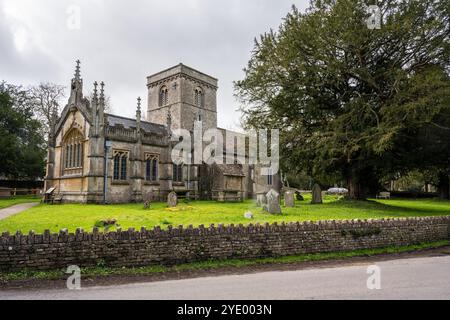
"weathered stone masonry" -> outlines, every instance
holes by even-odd
[[[401,246],[450,239],[450,217],[440,217],[359,221],[337,221],[271,224],[242,226],[216,226],[192,228],[170,228],[162,231],[159,227],[150,230],[142,229],[138,231],[133,230],[103,233],[95,229],[90,234],[78,229],[76,233],[69,233],[62,231],[58,234],[52,234],[48,231],[43,234],[11,235],[4,232],[0,238],[0,270],[14,270],[26,268],[45,270],[45,269],[64,268],[70,265],[94,266],[100,263],[109,266],[139,266],[155,264],[171,264],[212,259],[251,258],[300,254],[305,253],[332,252],[392,246]]]

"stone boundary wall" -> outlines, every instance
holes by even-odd
[[[194,228],[190,226],[186,228],[180,227],[161,230],[158,226],[151,230],[143,228],[139,231],[133,230],[103,233],[96,229],[89,233],[79,229],[73,234],[63,230],[55,235],[46,230],[42,235],[31,232],[27,235],[3,233],[0,237],[0,270],[5,271],[19,270],[26,268],[38,270],[65,268],[70,265],[87,266],[103,265],[108,266],[140,266],[158,264],[171,264],[218,259],[269,257],[310,253],[347,251],[361,249],[368,249],[392,246],[402,246],[450,239],[450,216],[438,217],[395,219],[327,221],[280,224],[215,226]]]

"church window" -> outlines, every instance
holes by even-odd
[[[174,164],[173,165],[173,181],[176,182],[183,182],[183,164],[178,164],[180,165]]]
[[[118,155],[117,154],[114,158],[114,165],[113,176],[114,180],[119,180],[120,174],[119,176],[120,164],[120,156]]]
[[[83,165],[83,142],[84,138],[81,132],[77,129],[73,129],[64,137],[62,146],[63,150],[62,154],[64,159],[62,161],[63,165],[63,175],[77,174],[81,174]]]
[[[158,181],[158,173],[159,159],[158,155],[150,154],[146,154],[145,160],[146,166],[146,181],[154,182]]]
[[[113,165],[114,163],[113,172],[113,178],[114,180],[123,181],[127,180],[127,171],[128,155],[128,151],[119,151],[117,150],[113,152],[113,160],[114,158]]]
[[[159,107],[164,106],[168,104],[168,90],[166,86],[164,86],[160,89],[159,98]]]

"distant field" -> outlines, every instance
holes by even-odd
[[[311,205],[309,195],[305,195],[305,201],[297,201],[294,208],[282,208],[283,213],[279,215],[272,215],[264,212],[255,206],[253,201],[246,201],[242,203],[220,203],[209,201],[201,202],[181,203],[175,208],[167,208],[165,203],[153,203],[150,210],[144,210],[142,204],[104,205],[88,205],[76,204],[54,205],[41,204],[16,215],[0,221],[0,232],[5,231],[13,232],[20,230],[26,234],[30,229],[40,233],[47,229],[56,232],[64,228],[74,231],[78,226],[91,231],[97,221],[115,218],[123,230],[132,227],[137,229],[143,226],[150,228],[157,226],[165,228],[169,225],[188,225],[235,224],[284,222],[351,219],[358,219],[406,217],[418,217],[442,215],[450,215],[450,202],[437,200],[389,200],[351,201],[339,200],[335,197],[326,197],[323,205]],[[254,213],[254,219],[250,220],[244,218],[244,213],[248,211]]]
[[[17,204],[35,202],[39,202],[41,199],[41,197],[31,196],[16,196],[11,198],[5,199],[0,199],[0,209],[12,206]]]

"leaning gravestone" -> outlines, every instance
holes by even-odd
[[[281,210],[279,200],[279,194],[273,189],[272,189],[266,194],[267,204],[263,207],[265,208],[263,209],[272,214],[281,214]]]
[[[284,206],[287,207],[295,207],[294,196],[294,192],[292,191],[286,191],[284,195]]]
[[[168,207],[176,207],[178,203],[177,195],[174,191],[170,192],[168,196],[167,203]]]
[[[311,203],[314,204],[321,204],[323,203],[322,198],[322,191],[319,185],[317,184],[316,183],[313,187],[312,192],[312,199]]]

